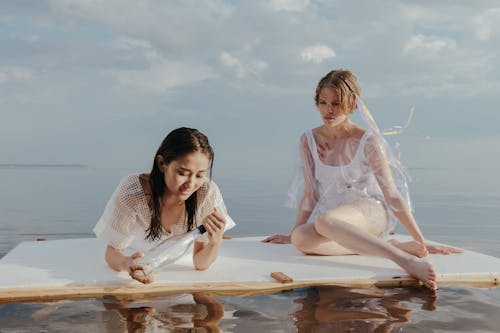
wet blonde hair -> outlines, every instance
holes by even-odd
[[[344,69],[340,69],[338,70],[332,70],[321,79],[316,87],[315,100],[315,105],[318,106],[319,102],[319,96],[323,88],[333,88],[338,93],[339,99],[342,109],[346,111],[346,114],[352,114],[356,108],[356,95],[360,95],[361,89],[354,74],[348,70]]]

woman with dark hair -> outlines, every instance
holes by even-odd
[[[145,252],[169,237],[181,235],[203,224],[208,231],[194,242],[193,259],[195,268],[199,270],[207,269],[217,257],[224,231],[233,227],[235,224],[228,214],[218,187],[211,179],[211,175],[214,153],[206,136],[198,130],[184,127],[171,131],[163,141],[155,155],[152,169],[149,174],[135,174],[123,178],[106,206],[102,216],[94,228],[95,235],[107,243],[105,258],[110,267],[118,271],[128,271],[131,277],[143,283],[154,282],[154,274],[144,275],[142,270],[144,266],[135,261],[143,256]],[[125,250],[132,250],[132,256],[126,256]]]

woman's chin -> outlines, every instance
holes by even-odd
[[[188,199],[193,193],[194,192],[181,192],[178,194],[178,198],[184,200],[184,201]]]

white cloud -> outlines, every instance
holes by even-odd
[[[222,52],[219,56],[221,63],[232,70],[238,78],[243,78],[249,75],[259,76],[258,75],[269,66],[264,61],[258,60],[243,62],[239,59],[233,55],[228,52]]]
[[[484,41],[488,41],[493,38],[494,35],[499,32],[500,26],[500,8],[493,8],[487,10],[483,13],[477,16],[473,20],[475,24],[476,34],[479,40]]]
[[[334,58],[336,54],[333,49],[325,45],[312,45],[314,46],[309,46],[303,49],[300,54],[301,59],[305,62],[311,62],[319,64],[320,63],[327,59]]]
[[[310,0],[272,0],[268,2],[268,4],[273,10],[279,11],[300,12],[306,10],[310,3]]]
[[[6,83],[10,82],[17,83],[23,83],[32,81],[34,77],[33,71],[31,69],[20,67],[4,67],[0,69],[0,83]]]
[[[194,64],[163,60],[163,61],[153,64],[149,68],[142,70],[117,70],[109,71],[115,78],[120,85],[129,88],[138,89],[146,93],[158,95],[165,94],[175,88],[196,83],[213,78],[215,75],[210,67],[200,64]]]
[[[151,42],[147,40],[139,39],[124,37],[119,37],[121,38],[117,38],[112,41],[112,46],[118,49],[127,50],[138,49],[136,48],[143,49],[152,49]]]
[[[416,34],[411,37],[403,46],[403,51],[407,53],[414,52],[418,52],[419,55],[434,54],[443,51],[452,50],[456,48],[456,44],[455,40],[446,38],[442,38],[434,36],[427,36],[420,34]]]
[[[233,14],[234,6],[226,4],[224,0],[202,0],[169,1],[155,0],[146,1],[126,0],[49,0],[51,9],[64,20],[96,24],[97,27],[108,29],[113,32],[147,39],[151,41],[153,45],[160,43],[176,51],[195,50],[199,51],[203,46],[209,47],[214,44],[213,40],[220,42],[225,39],[221,35],[221,28],[226,20],[230,20]]]
[[[142,52],[143,57],[150,62],[154,62],[161,61],[162,57],[156,49],[152,45],[150,41],[142,39],[131,38],[127,37],[122,37],[114,39],[111,43],[112,47],[116,49],[125,51],[124,54],[124,58],[129,57],[132,53],[132,51]]]

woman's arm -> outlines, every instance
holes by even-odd
[[[371,168],[374,173],[379,186],[386,202],[396,217],[405,228],[414,240],[422,244],[425,244],[425,239],[413,215],[410,210],[406,201],[401,195],[395,184],[390,167],[385,154],[381,145],[374,137],[367,139],[365,150],[365,154],[369,159]]]
[[[208,269],[215,260],[217,258],[222,240],[226,222],[224,217],[215,207],[213,213],[204,218],[203,225],[205,226],[209,241],[207,243],[195,241],[193,255],[193,261],[194,265],[197,270],[203,270]]]
[[[304,179],[304,190],[298,208],[294,226],[288,235],[276,234],[266,238],[261,242],[278,243],[283,244],[291,242],[291,235],[297,227],[306,223],[311,215],[318,200],[318,192],[317,183],[314,174],[314,161],[311,153],[309,147],[306,135],[305,134],[300,137],[300,144],[299,148],[302,165],[302,175]]]
[[[305,224],[308,220],[312,213],[312,211],[309,211],[302,209],[302,203],[298,210],[294,227],[292,229],[288,235],[277,234],[269,236],[261,241],[263,242],[281,244],[286,244],[291,243],[291,235],[295,229],[296,228],[301,225]],[[301,203],[303,199],[302,198]]]
[[[150,283],[154,281],[154,274],[152,273],[146,276],[144,275],[143,270],[145,267],[145,265],[135,263],[135,260],[140,258],[145,255],[141,252],[136,252],[131,256],[125,256],[123,249],[117,249],[109,245],[106,247],[105,258],[108,265],[113,269],[117,271],[128,271],[129,275],[134,279],[145,284]]]

